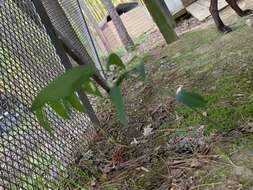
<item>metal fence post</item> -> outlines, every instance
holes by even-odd
[[[68,57],[68,56],[64,50],[64,47],[61,41],[58,36],[56,31],[52,23],[51,22],[49,17],[45,9],[41,0],[32,0],[33,4],[34,4],[35,8],[41,19],[41,21],[45,28],[47,33],[49,36],[55,48],[57,53],[61,60],[62,65],[66,68],[64,69],[68,69],[72,68],[72,65]],[[87,113],[91,120],[95,126],[100,126],[100,123],[90,102],[87,96],[84,92],[80,91],[78,93],[80,99],[87,110]]]
[[[94,43],[94,38],[92,37],[91,32],[89,28],[88,24],[82,10],[79,0],[76,0],[78,5],[78,7],[80,10],[81,11],[84,24],[86,26],[90,40],[94,50],[96,56],[98,61],[99,66],[100,64],[102,74],[105,79],[106,77],[106,75],[102,65],[101,61],[99,57],[98,52],[96,48],[95,41]]]

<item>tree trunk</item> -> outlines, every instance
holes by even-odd
[[[167,13],[166,14],[165,9],[162,8],[162,4],[160,4],[161,2],[157,0],[144,0],[144,2],[147,8],[153,19],[157,25],[164,38],[168,44],[174,42],[178,38],[176,33],[174,30],[172,21],[173,19],[171,18],[167,18],[172,15]]]
[[[97,33],[103,44],[108,54],[109,53],[111,52],[111,48],[103,32],[99,26],[96,20],[91,13],[84,0],[81,0],[80,2],[79,0],[81,8],[86,16],[87,16],[88,19]]]
[[[123,23],[114,6],[111,0],[101,0],[101,1],[104,5],[108,12],[114,24],[120,38],[120,39],[122,42],[127,51],[131,51],[133,49],[134,45],[134,44]]]

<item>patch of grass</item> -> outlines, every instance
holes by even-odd
[[[149,172],[148,172],[144,174],[136,180],[135,184],[135,188],[133,185],[133,189],[141,189],[150,190],[154,189],[159,186],[161,186],[161,182],[163,181],[166,182],[166,180],[167,180],[165,176],[168,175],[168,171],[166,166],[164,162],[157,159],[157,161],[153,163],[152,164],[149,169]]]
[[[176,104],[176,112],[181,119],[173,124],[170,123],[162,125],[169,127],[183,127],[181,128],[203,125],[207,126],[206,129],[207,132],[227,130],[238,126],[242,122],[252,120],[253,110],[253,89],[252,84],[253,80],[252,51],[253,46],[250,40],[253,36],[249,34],[250,27],[243,27],[227,35],[222,35],[211,29],[196,31],[184,34],[179,41],[169,46],[165,53],[171,56],[170,61],[175,62],[180,69],[187,77],[181,82],[192,90],[201,94],[209,101],[207,108],[200,111],[207,112],[209,121],[205,119],[198,114],[182,105]]]
[[[205,50],[207,46],[213,43],[223,36],[222,35],[213,30],[207,29],[199,31],[199,30],[186,33],[181,36],[179,40],[170,46],[169,47],[167,51],[168,51],[169,55],[171,55],[174,61],[179,64],[183,63],[186,61],[188,62],[200,58],[200,56],[201,52],[199,48],[204,48]]]
[[[200,125],[207,125],[206,132],[211,132],[214,130],[222,131],[236,127],[242,122],[246,119],[251,119],[253,112],[253,102],[250,98],[250,95],[253,91],[244,83],[238,86],[240,83],[241,76],[234,76],[232,77],[223,77],[215,82],[215,83],[208,86],[205,83],[206,90],[197,90],[203,94],[204,94],[209,103],[206,110],[201,110],[207,112],[207,116],[213,123],[199,116],[198,114],[182,105],[178,105],[176,108],[177,113],[181,116],[183,116],[181,127],[186,127]],[[211,86],[215,86],[215,88],[211,90]]]
[[[238,176],[238,175],[236,170],[241,167],[244,166],[247,171],[247,168],[252,169],[252,155],[251,151],[253,143],[252,135],[247,137],[243,136],[245,137],[231,139],[229,142],[220,143],[215,146],[214,153],[219,156],[222,161],[223,165],[210,164],[205,167],[201,170],[199,170],[194,174],[198,180],[200,184],[217,184],[212,187],[214,189],[220,189],[226,187],[227,189],[230,185],[232,190],[236,187],[240,185],[242,189],[247,189],[252,186],[252,181],[246,173],[242,175]],[[205,189],[206,186],[203,186],[203,189]],[[244,155],[243,157],[240,155]]]
[[[250,87],[247,83],[240,81],[245,79],[240,75],[235,76],[224,76],[217,80],[213,83],[201,84],[206,88],[200,91],[201,87],[197,87],[198,91],[202,93],[206,98],[209,102],[206,110],[205,110],[209,119],[215,123],[211,123],[201,117],[193,111],[190,110],[184,106],[180,105],[177,106],[177,113],[183,117],[182,127],[195,126],[201,124],[206,125],[207,132],[210,132],[214,130],[224,130],[233,128],[238,126],[243,120],[247,119],[251,119],[253,112],[253,102],[250,98],[250,94],[252,93],[252,89]]]
[[[145,33],[134,39],[134,43],[136,47],[137,46],[143,43],[145,40],[148,34],[148,32]]]

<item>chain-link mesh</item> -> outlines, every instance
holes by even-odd
[[[83,55],[85,59],[87,64],[93,62],[102,75],[102,68],[98,59],[95,48],[93,45],[91,37],[85,21],[80,8],[78,0],[60,0],[52,2],[52,0],[42,0],[42,2],[47,11],[50,18],[56,29],[60,32],[62,36],[70,40],[73,46],[78,52],[79,54]]]
[[[67,17],[71,24],[73,28],[76,33],[82,44],[88,52],[91,57],[93,58],[94,62],[98,62],[97,56],[94,48],[93,47],[92,40],[87,27],[82,13],[80,8],[78,0],[71,0],[65,1],[67,0],[59,0],[59,1],[65,12]]]
[[[62,66],[53,46],[41,23],[39,18],[31,4],[30,0],[0,0],[0,137],[0,189],[63,189],[61,179],[65,178],[67,174],[64,172],[67,165],[73,161],[75,151],[85,144],[93,129],[90,119],[84,114],[78,113],[74,111],[71,112],[71,120],[66,121],[55,115],[49,107],[45,110],[51,126],[54,130],[54,137],[49,136],[47,132],[40,127],[34,115],[29,110],[31,103],[38,91],[59,74],[63,73],[64,67]],[[50,0],[52,3],[57,1]]]

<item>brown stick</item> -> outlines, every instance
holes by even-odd
[[[60,39],[63,45],[66,52],[76,61],[78,65],[87,65],[89,64],[94,66],[95,65],[91,57],[87,55],[85,57],[80,54],[74,47],[70,41],[62,36],[60,32],[57,31],[58,38]],[[109,93],[110,89],[106,82],[100,74],[98,70],[96,68],[96,71],[94,75],[93,74],[93,78],[105,91]]]

